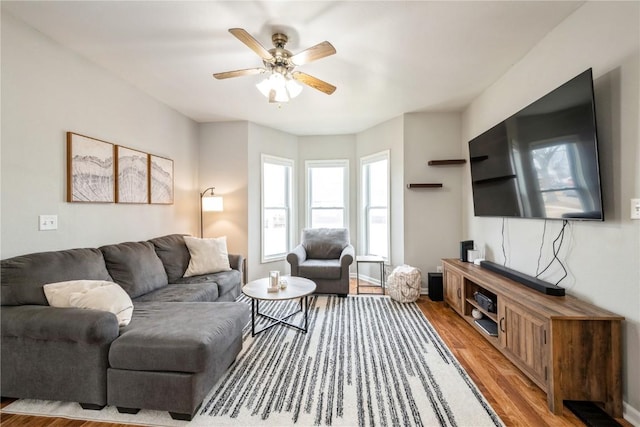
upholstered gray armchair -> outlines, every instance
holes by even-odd
[[[316,229],[303,229],[301,239],[301,243],[286,256],[291,268],[291,276],[305,277],[313,281],[317,284],[316,293],[334,293],[345,297],[349,291],[349,267],[354,261],[354,248],[350,243],[348,230],[343,228],[318,228]]]

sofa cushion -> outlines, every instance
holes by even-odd
[[[112,368],[125,370],[187,372],[192,373],[203,372],[211,365],[217,363],[242,333],[243,327],[248,323],[250,316],[250,309],[248,304],[237,302],[205,303],[195,302],[167,303],[150,302],[137,304],[131,324],[121,329],[120,337],[112,343],[109,353],[109,363]]]
[[[237,270],[231,270],[222,272],[182,278],[178,279],[175,283],[180,285],[187,284],[210,283],[215,283],[218,288],[218,297],[225,294],[233,289],[241,290],[241,283],[242,273]]]
[[[339,258],[344,248],[349,245],[349,234],[347,229],[341,228],[319,228],[315,229],[304,229],[302,232],[302,238],[301,242],[307,253],[307,259],[311,258],[316,259],[335,259]]]
[[[185,235],[184,240],[191,256],[188,267],[183,277],[188,277],[231,270],[229,262],[226,240],[226,236],[215,238],[208,238],[200,239]]]
[[[299,265],[299,276],[311,279],[317,278],[320,279],[340,279],[341,275],[341,267],[339,259],[332,259],[328,260],[320,259],[308,259]]]
[[[115,282],[122,286],[125,291],[133,298],[140,296],[159,288],[166,286],[168,283],[167,275],[160,259],[157,255],[153,245],[148,242],[127,242],[123,243],[104,246],[100,248],[103,254],[108,271]]]
[[[2,305],[21,305],[25,304],[48,305],[42,286],[48,283],[84,279],[113,281],[105,265],[101,250],[86,248],[28,254],[8,259],[2,260],[0,279],[2,290]]]
[[[219,293],[217,284],[209,281],[203,280],[202,282],[189,284],[170,284],[167,286],[138,297],[133,301],[136,305],[141,302],[148,302],[152,301],[157,302],[212,302],[218,299]]]
[[[241,273],[236,270],[226,272],[216,273],[214,279],[218,286],[218,291],[220,296],[221,296],[233,291],[237,291],[234,297],[239,295],[241,291]]]
[[[167,274],[169,283],[174,283],[177,279],[182,278],[189,264],[191,256],[184,240],[184,235],[178,234],[174,234],[152,239],[148,241],[154,245],[156,253],[161,260]]]

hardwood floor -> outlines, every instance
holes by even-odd
[[[546,395],[476,331],[442,302],[434,302],[423,295],[418,301],[418,305],[478,387],[487,400],[507,426],[581,426],[585,425],[570,411],[565,408],[562,416],[553,415],[547,408]],[[0,424],[4,427],[24,426],[33,427],[51,426],[56,427],[113,427],[126,425],[106,423],[16,415],[0,413]],[[361,292],[380,293],[381,288],[360,286]],[[356,294],[355,280],[351,280],[350,294]],[[618,421],[625,426],[632,426],[620,418]],[[5,406],[12,400],[3,400],[1,407]]]
[[[497,350],[485,340],[482,336],[442,302],[434,302],[424,296],[418,300],[418,305],[478,387],[482,393],[507,426],[579,426],[584,425],[575,415],[565,408],[562,416],[553,415],[547,408],[546,395]]]

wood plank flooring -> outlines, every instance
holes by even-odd
[[[433,325],[443,340],[468,373],[485,397],[507,426],[529,426],[544,427],[583,426],[582,422],[565,408],[562,416],[553,415],[547,408],[546,395],[476,331],[442,302],[434,302],[423,295],[418,301],[418,306]],[[31,427],[118,427],[127,425],[40,417],[7,414],[0,411],[0,424],[4,427],[24,426]],[[360,292],[380,293],[382,289],[374,287],[369,288],[361,286]],[[350,293],[356,294],[355,280],[351,280]],[[2,400],[1,409],[13,400]],[[617,421],[626,426],[632,426],[621,418]]]

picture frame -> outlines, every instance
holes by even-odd
[[[115,199],[115,149],[114,144],[87,136],[67,131],[67,202],[102,203],[113,203]]]
[[[174,171],[173,160],[155,155],[149,155],[149,203],[154,204],[174,204]]]
[[[141,151],[118,145],[116,145],[116,193],[116,203],[145,204],[149,204],[149,154]]]

